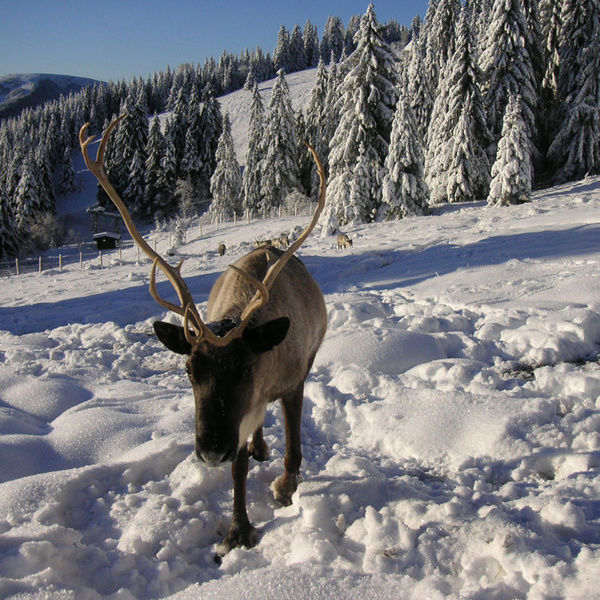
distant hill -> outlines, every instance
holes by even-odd
[[[97,81],[92,79],[65,75],[43,74],[12,74],[0,76],[0,119],[18,116],[23,109],[35,107],[52,100],[57,99],[60,95],[78,91],[87,86],[93,85]]]

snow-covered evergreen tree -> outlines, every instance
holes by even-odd
[[[325,61],[329,61],[333,52],[336,62],[339,61],[344,49],[344,29],[341,21],[339,17],[329,16],[326,22],[320,46],[320,57]]]
[[[317,28],[312,24],[310,20],[307,20],[303,30],[303,37],[304,51],[308,68],[317,66],[320,57],[319,48],[319,42]]]
[[[385,162],[386,171],[383,179],[382,194],[382,205],[379,211],[379,217],[386,219],[392,219],[415,215],[424,215],[427,211],[429,191],[424,180],[423,166],[424,160],[423,143],[407,94],[402,94],[398,102],[391,133],[390,150]]]
[[[263,157],[263,141],[265,122],[265,111],[261,96],[257,85],[255,85],[252,92],[252,101],[250,114],[248,138],[248,148],[246,158],[246,162],[243,174],[243,210],[249,215],[261,208],[261,200],[262,196],[260,163]]]
[[[176,210],[177,206],[176,192],[177,178],[177,170],[175,150],[171,139],[165,136],[164,139],[164,154],[161,159],[159,173],[156,183],[156,195],[153,201],[156,216],[161,219],[169,218]]]
[[[0,257],[4,258],[15,255],[18,251],[19,245],[19,237],[14,214],[10,203],[3,187],[0,185]]]
[[[60,193],[65,194],[71,193],[75,191],[75,174],[72,159],[70,147],[65,147],[60,170],[59,189]]]
[[[329,146],[325,127],[327,118],[326,110],[327,106],[327,71],[324,61],[321,59],[318,66],[315,84],[312,89],[306,116],[306,141],[311,144],[320,158],[326,168],[329,151]],[[309,191],[310,196],[316,199],[319,193],[319,176],[315,165],[311,157],[311,171]],[[307,152],[305,147],[302,152]]]
[[[14,207],[16,225],[20,231],[27,231],[27,224],[28,220],[40,214],[44,209],[40,195],[40,185],[37,176],[38,171],[35,165],[33,157],[33,153],[29,153],[22,168],[21,176],[15,192]]]
[[[490,188],[487,200],[489,205],[506,205],[517,204],[529,201],[532,187],[532,169],[531,165],[532,147],[529,128],[523,116],[523,103],[520,97],[511,95],[508,102],[503,121],[502,135],[498,145],[496,160],[492,167]]]
[[[307,67],[307,59],[304,47],[304,42],[299,25],[295,25],[292,31],[290,38],[289,53],[290,55],[289,72],[294,72],[306,69]]]
[[[162,162],[165,152],[166,143],[160,127],[160,123],[156,114],[151,123],[146,150],[145,178],[144,205],[148,209],[149,213],[155,215],[161,205],[156,202],[161,193],[159,182],[161,181],[162,173]]]
[[[268,210],[281,206],[289,193],[300,188],[298,164],[297,144],[295,115],[292,107],[289,88],[285,79],[284,72],[280,70],[272,90],[265,131],[265,154],[260,166],[262,182],[263,204],[262,208]]]
[[[480,87],[481,75],[476,60],[475,41],[471,32],[469,11],[466,6],[462,11],[457,30],[456,49],[444,68],[443,76],[440,81],[428,133],[426,165],[426,180],[430,190],[432,203],[464,201],[486,196],[489,177],[489,164],[486,152],[490,142]]]
[[[494,0],[491,22],[486,41],[486,48],[481,57],[481,67],[484,73],[484,91],[486,98],[488,125],[493,138],[497,140],[502,129],[503,116],[510,96],[519,94],[522,99],[524,120],[529,130],[530,139],[536,139],[535,115],[539,99],[539,91],[531,57],[528,51],[532,44],[532,40],[522,0]]]
[[[371,171],[378,179],[381,175],[388,152],[392,122],[397,98],[396,85],[398,81],[394,60],[389,47],[382,39],[373,7],[371,3],[362,19],[357,37],[357,49],[346,62],[349,70],[339,88],[339,118],[337,127],[330,145],[329,165],[330,169],[329,204],[327,210],[335,212],[340,223],[345,225],[344,206],[347,200],[345,181],[349,172],[354,173],[360,157],[369,163]],[[372,194],[368,207],[352,213],[352,218],[369,218],[377,212],[381,199],[381,189],[371,185]],[[338,184],[337,178],[343,178],[344,184]]]
[[[291,59],[290,46],[290,35],[286,27],[282,25],[279,30],[277,42],[273,55],[273,62],[276,70],[278,71],[282,69],[286,72],[290,72]]]
[[[420,36],[412,40],[409,58],[405,74],[405,79],[407,88],[408,96],[411,102],[411,108],[416,120],[420,134],[423,139],[426,137],[434,101],[434,91],[431,87],[431,83],[428,72],[425,67],[425,52],[423,40],[425,36]]]
[[[565,0],[562,11],[563,29],[560,50],[560,57],[557,102],[559,116],[557,132],[549,150],[549,154],[558,170],[556,180],[560,182],[600,172],[600,70],[600,0]]]
[[[240,214],[242,207],[242,177],[239,165],[236,158],[229,116],[227,113],[223,119],[223,129],[219,141],[216,153],[216,168],[212,176],[210,188],[212,199],[210,210],[213,214],[223,216],[229,219],[233,217],[234,213]]]

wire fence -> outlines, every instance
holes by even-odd
[[[69,245],[44,252],[43,255],[17,258],[10,260],[0,261],[0,277],[11,277],[29,273],[40,273],[51,270],[61,271],[68,266],[78,265],[82,268],[94,264],[107,267],[117,261],[127,261],[136,262],[147,259],[134,240],[125,240],[118,243],[117,248],[99,250],[93,241]],[[201,237],[209,232],[213,232],[224,226],[239,223],[250,223],[259,220],[288,216],[300,216],[313,214],[315,207],[315,203],[300,201],[256,214],[228,217],[222,214],[206,213],[200,217],[182,219],[183,224],[178,232],[176,226],[172,226],[169,231],[169,249],[176,240],[185,243],[188,233],[193,229]],[[157,233],[144,236],[147,242],[156,250],[157,246]]]

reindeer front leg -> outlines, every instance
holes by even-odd
[[[217,548],[217,553],[215,557],[216,562],[220,563],[220,558],[232,549],[240,546],[244,546],[248,548],[254,547],[258,541],[258,531],[250,522],[248,518],[246,506],[246,483],[248,470],[249,458],[247,444],[244,444],[232,464],[232,472],[234,491],[234,497],[232,519],[229,530],[224,540]]]
[[[284,474],[275,480],[272,485],[275,499],[285,506],[290,505],[292,496],[301,480],[300,467],[302,459],[301,446],[301,418],[303,399],[304,381],[297,388],[288,394],[283,396],[281,400],[284,414],[286,445],[284,460]]]

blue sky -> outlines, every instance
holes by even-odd
[[[245,48],[254,49],[257,45],[272,53],[280,26],[285,25],[290,31],[296,23],[302,28],[308,18],[316,26],[320,37],[329,14],[340,17],[345,26],[353,14],[364,14],[369,0],[304,1],[246,0],[162,0],[0,0],[0,75],[15,73],[49,73],[74,75],[107,80],[130,79],[137,75],[144,76],[187,62],[197,64],[210,56],[218,58],[223,50],[237,54]],[[428,0],[379,0],[373,4],[380,23],[394,19],[408,27],[415,15],[425,16]]]

